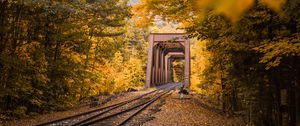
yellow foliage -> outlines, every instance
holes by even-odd
[[[150,31],[151,31],[155,33],[184,33],[184,30],[180,29],[176,29],[178,28],[178,25],[173,23],[171,23],[165,22],[167,23],[163,26],[157,26],[157,25],[150,27]]]
[[[261,0],[262,2],[263,3],[268,6],[272,9],[278,12],[280,12],[282,10],[282,6],[285,4],[286,0]]]
[[[222,92],[221,83],[221,79],[220,81],[221,76],[221,72],[214,73],[216,78],[210,82],[210,83],[206,81],[207,79],[204,74],[205,71],[207,67],[212,67],[211,65],[210,58],[214,56],[213,55],[212,52],[211,52],[206,49],[206,44],[209,42],[206,40],[201,41],[193,40],[191,48],[191,58],[192,56],[191,63],[191,90],[196,91],[194,92],[202,94],[212,97],[210,98],[218,99],[220,96],[220,92]]]
[[[133,20],[136,22],[137,26],[145,27],[151,25],[156,16],[160,16],[164,18],[164,19],[168,21],[172,20],[183,24],[183,26],[189,26],[189,23],[198,22],[196,21],[201,20],[211,11],[217,14],[221,14],[228,18],[233,22],[238,21],[241,16],[249,9],[254,5],[255,0],[182,0],[184,1],[176,0],[172,1],[156,0],[141,0],[138,4],[134,6],[132,10],[133,16]],[[276,12],[280,12],[283,5],[285,4],[286,0],[259,0],[264,4]]]
[[[112,61],[105,61],[105,63],[101,65],[96,65],[96,69],[93,71],[100,75],[97,79],[96,82],[91,82],[91,80],[89,79],[84,81],[87,83],[94,83],[92,84],[91,85],[92,89],[92,95],[96,95],[100,92],[104,92],[112,94],[115,93],[125,91],[129,88],[139,88],[143,86],[144,82],[145,74],[143,68],[143,64],[141,60],[142,59],[133,58],[133,57],[128,60],[129,61],[124,61],[123,57],[121,52],[117,51],[119,52],[116,52]]]
[[[252,6],[254,2],[254,0],[197,0],[195,5],[198,6],[194,8],[196,8],[200,11],[212,9],[216,11],[215,12],[222,14],[229,18],[234,22],[238,20],[240,16]],[[203,15],[203,13],[200,13],[200,15]]]
[[[214,84],[210,85],[206,91],[206,95],[211,97],[212,98],[218,99],[217,98],[219,97],[220,93],[221,91],[222,93],[222,88],[220,84]]]
[[[221,13],[225,15],[227,17],[231,19],[231,21],[235,22],[238,21],[239,17],[241,17],[241,15],[245,12],[253,5],[254,1],[255,0],[225,0],[227,1],[221,0],[222,2],[221,1],[219,5],[216,9],[216,11]]]
[[[197,0],[196,3],[197,6],[200,7],[207,7],[213,4],[214,0]]]
[[[205,90],[201,88],[204,82],[203,83],[204,78],[203,74],[205,68],[210,64],[208,58],[209,58],[211,54],[206,50],[206,46],[205,46],[207,42],[205,41],[201,41],[193,40],[191,48],[191,58],[192,56],[191,65],[191,89],[197,92],[198,93],[204,94],[205,92]]]
[[[138,4],[131,9],[133,10],[131,10],[133,14],[134,14],[132,18],[135,23],[136,21],[136,26],[141,27],[149,26],[152,23],[151,20],[152,17],[149,15],[148,14],[149,8],[147,8],[147,3],[148,5],[149,0],[141,0],[140,3],[141,4]]]
[[[178,61],[174,60],[176,61],[172,62],[173,69],[173,73],[174,81],[177,82],[183,82],[184,80],[184,62],[182,61]]]
[[[131,57],[133,58],[128,59],[130,60],[125,64],[124,72],[123,73],[125,78],[123,79],[125,80],[124,83],[126,84],[126,88],[132,87],[137,88],[139,88],[143,86],[144,85],[145,73],[143,69],[143,64],[141,59]]]
[[[34,63],[33,59],[30,58],[31,54],[31,53],[35,52],[38,47],[39,49],[39,45],[40,46],[38,42],[33,42],[17,47],[17,52],[20,59],[25,60],[29,63],[31,64],[35,64]]]
[[[283,38],[273,41],[270,43],[269,41],[265,41],[262,45],[252,48],[256,51],[264,54],[260,59],[260,63],[266,63],[266,68],[267,70],[273,67],[276,67],[280,65],[281,63],[282,58],[286,56],[300,56],[300,41],[299,43],[300,38],[300,34],[295,34],[292,36],[288,36],[290,37]]]

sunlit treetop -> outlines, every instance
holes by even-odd
[[[140,0],[138,4],[133,7],[132,11],[134,15],[133,18],[136,21],[137,25],[142,27],[150,25],[155,17],[159,15],[164,19],[168,21],[172,20],[183,24],[184,27],[196,20],[202,20],[208,12],[212,12],[217,15],[223,15],[233,22],[238,21],[241,16],[248,10],[256,4],[262,4],[277,12],[281,12],[282,8],[286,1],[284,0],[257,0],[259,1],[253,0],[171,0],[173,1],[167,0]]]

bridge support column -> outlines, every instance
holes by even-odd
[[[153,39],[154,41],[154,37],[155,36],[151,35],[149,37],[149,44],[148,57],[147,66],[146,77],[146,81],[145,88],[150,88],[151,86],[151,82],[152,84],[154,79],[153,76],[153,72],[151,71],[155,71],[153,69],[153,48],[154,44]]]
[[[150,87],[152,87],[155,82],[155,61],[156,63],[155,58],[156,52],[155,54],[156,50],[156,47],[153,47],[152,45],[152,59],[151,66],[152,70],[151,68],[149,73],[150,73],[149,77],[150,75],[151,80],[149,84]]]
[[[165,73],[165,67],[166,69],[165,64],[165,50],[163,50],[162,59],[162,63],[163,61],[162,66],[162,83],[166,83],[166,80],[165,82],[166,78]]]
[[[163,77],[163,68],[164,64],[163,66],[164,61],[163,63],[164,59],[163,57],[165,56],[163,56],[164,52],[165,51],[161,50],[160,57],[160,84],[164,84],[163,79],[164,75]]]
[[[161,65],[160,67],[161,61],[161,50],[162,49],[158,48],[157,60],[157,64],[156,64],[158,69],[157,74],[157,83],[155,84],[160,85],[161,81],[160,83],[161,79],[161,75],[160,77],[161,73]]]
[[[154,84],[156,87],[159,82],[159,56],[160,50],[158,46],[157,45],[156,53],[155,57],[156,55],[155,62],[155,71],[156,69],[155,74],[155,83]]]
[[[166,55],[165,58],[165,83],[169,83],[169,64],[170,66],[169,61],[169,55]]]
[[[156,82],[156,70],[157,72],[156,63],[157,58],[156,60],[157,55],[156,57],[157,53],[157,47],[155,46],[153,50],[153,71],[151,76],[153,76],[153,80],[150,85],[150,87],[154,86],[154,85]]]
[[[170,59],[169,66],[170,66],[169,73],[170,77],[169,75],[169,81],[170,83],[173,82],[173,63],[172,65],[173,59]]]
[[[167,72],[168,76],[168,83],[171,83],[171,77],[172,79],[171,74],[171,70],[172,72],[171,67],[171,60],[172,59],[168,58],[168,68]]]
[[[185,40],[184,46],[185,48],[185,59],[184,74],[184,83],[185,87],[189,87],[190,85],[190,42],[189,40]]]

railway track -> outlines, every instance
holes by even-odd
[[[36,125],[37,126],[80,126],[95,125],[93,124],[99,125],[100,123],[105,124],[109,123],[111,125],[115,125],[120,126],[125,124],[131,119],[161,97],[167,94],[177,86],[176,84],[175,86],[163,87],[135,97],[131,99],[127,100],[107,106],[101,107],[97,109],[78,114],[71,116],[51,121],[43,123]],[[117,123],[112,123],[106,120],[110,120],[116,118],[122,118],[117,120],[122,120],[121,122]]]

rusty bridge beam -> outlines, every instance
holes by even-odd
[[[185,86],[189,87],[190,85],[190,41],[184,36],[187,34],[181,33],[151,33],[149,37],[148,61],[147,64],[146,79],[145,88],[148,88],[153,86],[167,83],[172,82],[173,75],[172,71],[173,67],[172,64],[173,60],[173,56],[168,54],[171,52],[183,53],[184,56],[180,56],[181,58],[185,57],[184,78],[184,82]],[[174,57],[178,58],[178,55]]]
[[[185,58],[184,73],[184,83],[185,87],[189,87],[190,85],[190,71],[191,73],[190,66],[190,42],[188,38],[187,41],[186,39],[184,44],[185,48]]]

